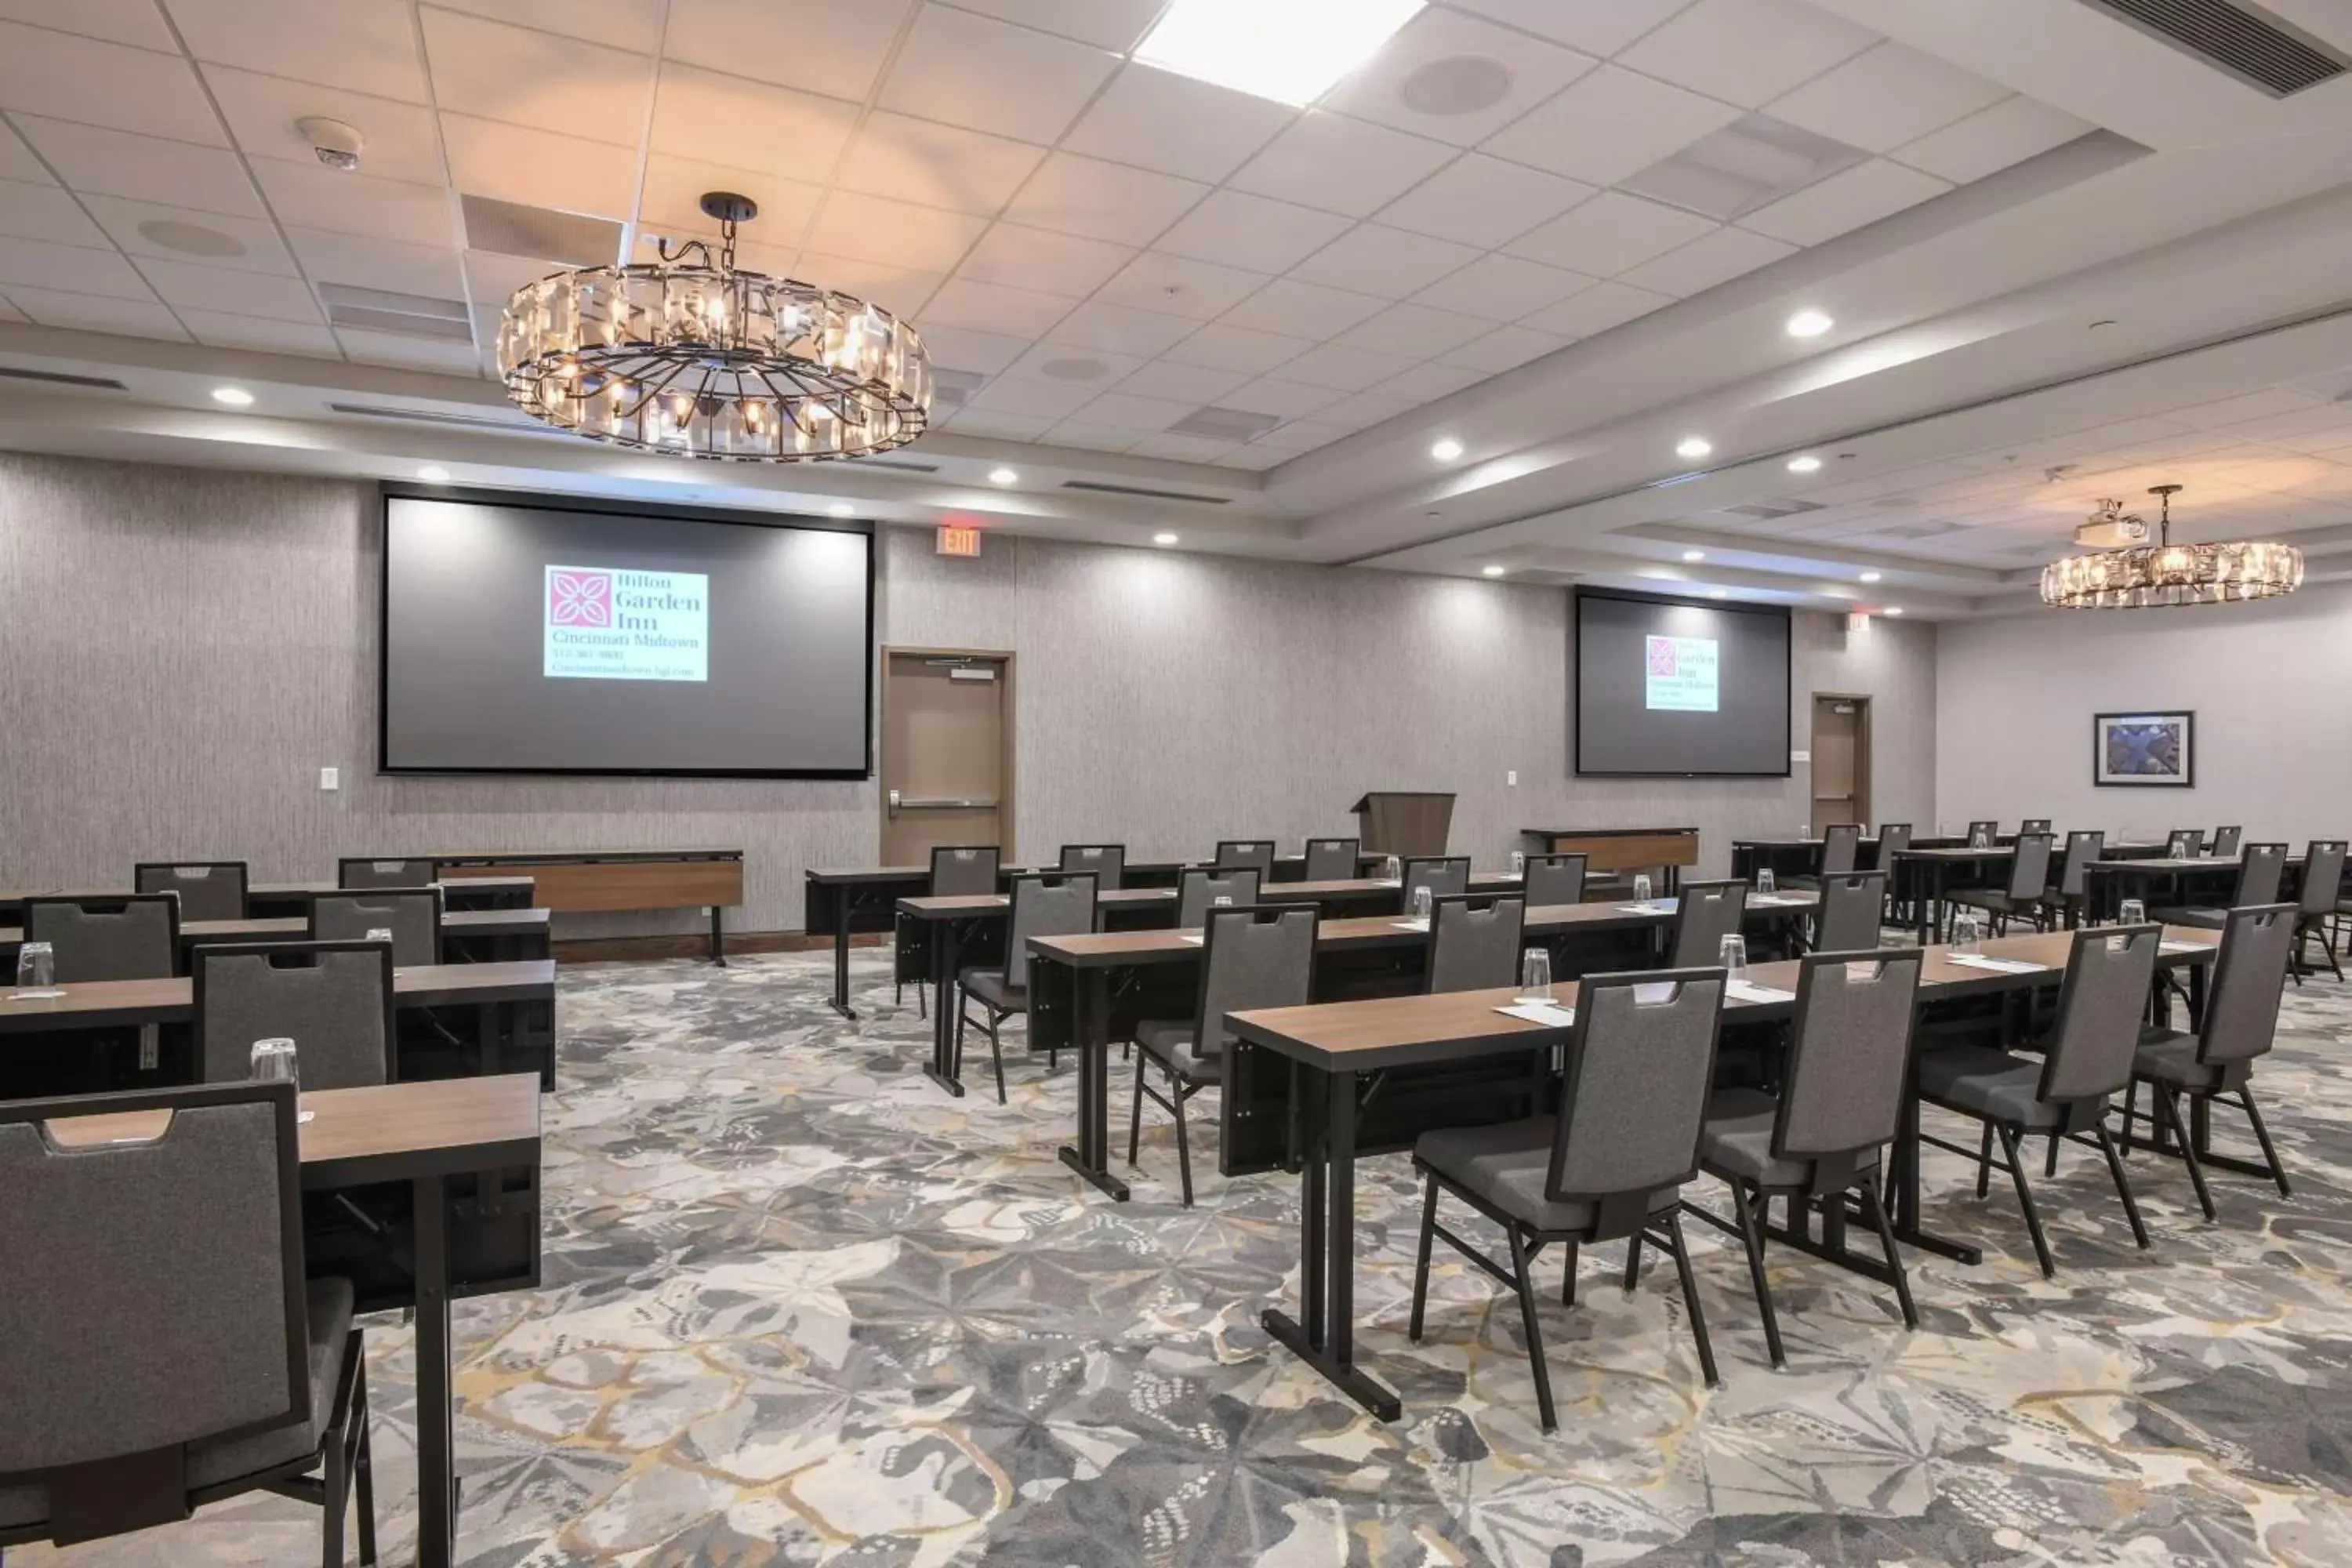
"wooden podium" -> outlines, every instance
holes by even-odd
[[[1455,795],[1437,792],[1367,792],[1352,808],[1358,816],[1362,852],[1371,855],[1440,856],[1445,854]]]

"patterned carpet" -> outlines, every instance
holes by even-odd
[[[2095,1154],[2073,1149],[2042,1193],[2061,1274],[2042,1281],[2008,1194],[1979,1205],[1958,1160],[1930,1163],[1928,1222],[1989,1249],[1981,1268],[1913,1260],[1924,1326],[1909,1334],[1875,1287],[1785,1251],[1772,1258],[1791,1364],[1769,1369],[1739,1256],[1695,1226],[1698,1274],[1726,1386],[1704,1391],[1672,1287],[1654,1267],[1630,1300],[1601,1281],[1614,1246],[1588,1260],[1582,1305],[1545,1309],[1562,1431],[1540,1436],[1514,1307],[1441,1247],[1425,1345],[1404,1340],[1417,1200],[1402,1156],[1362,1168],[1361,1353],[1405,1398],[1405,1420],[1381,1426],[1268,1343],[1257,1310],[1287,1299],[1297,1218],[1294,1181],[1223,1181],[1204,1156],[1198,1210],[1178,1207],[1171,1129],[1150,1115],[1133,1204],[1110,1205],[1055,1163],[1071,1131],[1075,1072],[1012,1058],[1013,1104],[945,1099],[918,1073],[929,1026],[892,1003],[877,952],[858,954],[858,1026],[825,1009],[825,954],[570,970],[562,977],[562,1090],[549,1101],[545,1289],[460,1310],[463,1558],[477,1568],[807,1564],[1211,1565],[1990,1563],[2344,1563],[2352,1558],[2352,1089],[2336,1053],[2352,1041],[2352,991],[2327,982],[2289,994],[2280,1051],[2257,1078],[2298,1195],[2222,1174],[2221,1226],[2202,1224],[2179,1166],[2133,1163],[2157,1250],[2136,1253]],[[315,1563],[315,1514],[257,1498],[120,1542],[9,1553],[11,1565]],[[410,1336],[391,1322],[369,1331],[386,1562],[412,1556]]]

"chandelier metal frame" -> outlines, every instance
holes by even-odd
[[[721,230],[716,256],[709,241],[657,242],[658,262],[565,270],[522,288],[508,302],[498,342],[498,368],[512,402],[551,426],[594,440],[661,454],[731,461],[818,461],[884,453],[911,442],[928,428],[934,378],[919,332],[891,312],[846,294],[736,267],[737,226],[756,216],[756,203],[733,193],[713,192],[699,204]]]
[[[2184,487],[2167,483],[2149,489],[2161,500],[2158,543],[2061,558],[2044,566],[2039,589],[2043,602],[2054,607],[2088,609],[2167,607],[2258,600],[2293,593],[2304,578],[2302,552],[2291,546],[2268,541],[2176,544],[2169,541],[2169,500]]]

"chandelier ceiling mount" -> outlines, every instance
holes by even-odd
[[[2292,594],[2304,579],[2302,552],[2288,544],[2258,541],[2176,544],[2169,540],[2169,500],[2183,486],[2165,483],[2148,490],[2160,500],[2158,542],[2060,558],[2043,568],[2040,587],[2042,600],[2052,606],[2073,608],[2145,608],[2250,601]],[[2105,503],[2093,522],[2111,531],[2139,521],[2121,515],[2116,503]]]

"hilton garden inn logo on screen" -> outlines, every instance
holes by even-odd
[[[708,579],[706,575],[549,564],[545,569],[544,670],[545,677],[703,682],[708,679]]]

